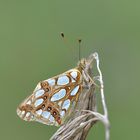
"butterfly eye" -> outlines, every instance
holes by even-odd
[[[50,111],[53,109],[50,107],[48,107],[47,110]]]

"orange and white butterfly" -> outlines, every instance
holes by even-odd
[[[31,95],[21,103],[17,110],[18,115],[23,119],[29,121],[36,121],[49,125],[60,125],[65,121],[66,117],[70,115],[69,113],[73,110],[78,100],[79,95],[82,89],[82,77],[81,70],[78,68],[74,68],[64,73],[44,81],[39,82],[34,91],[32,95]]]
[[[36,87],[32,94],[21,103],[17,109],[17,112],[18,116],[24,120],[29,121],[35,121],[40,122],[47,125],[55,125],[57,126],[63,124],[69,117],[72,113],[77,104],[79,97],[80,94],[83,89],[83,84],[85,81],[90,83],[92,81],[88,75],[88,74],[87,70],[90,65],[89,65],[93,60],[95,55],[91,55],[88,59],[82,59],[79,63],[77,67],[49,79],[39,82]]]

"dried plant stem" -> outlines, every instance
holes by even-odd
[[[101,88],[100,89],[101,96],[101,100],[104,112],[103,119],[103,120],[105,127],[106,140],[109,140],[110,138],[110,126],[108,116],[108,112],[106,103],[104,93],[104,87],[102,73],[99,66],[99,58],[97,53],[93,54],[95,55],[95,57],[97,65],[97,69],[99,73],[99,80]]]
[[[104,87],[103,82],[102,73],[99,66],[99,61],[98,54],[96,53],[94,53],[90,55],[88,59],[85,59],[84,64],[85,64],[85,68],[83,73],[83,77],[85,77],[85,81],[83,86],[83,90],[81,94],[80,93],[79,101],[75,110],[69,121],[62,125],[52,137],[50,140],[85,140],[91,127],[98,121],[104,122],[103,123],[105,127],[105,140],[109,140],[110,136],[109,124],[107,107],[106,105],[104,93]],[[95,80],[98,80],[100,84],[100,89],[101,101],[103,108],[103,114],[97,112],[96,96],[95,92],[96,86]],[[94,76],[92,70],[92,65],[95,59],[96,63],[96,67],[98,71],[99,75],[100,76],[96,76],[96,78],[91,78]]]

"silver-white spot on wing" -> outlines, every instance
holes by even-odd
[[[60,91],[56,93],[51,97],[51,101],[56,101],[62,99],[64,96],[65,98],[66,92],[66,90],[65,89],[61,89]]]
[[[53,116],[51,114],[49,118],[50,122],[54,122],[55,120]]]
[[[61,111],[60,114],[61,117],[64,117],[65,113],[65,111]]]
[[[50,86],[54,86],[55,84],[55,79],[48,79],[47,82],[48,82]]]
[[[76,79],[77,77],[77,71],[73,71],[70,73],[73,78]]]
[[[69,108],[70,104],[70,100],[68,99],[64,101],[62,107],[62,109],[66,109],[67,110]]]
[[[77,82],[72,78],[71,77],[72,83],[75,82]]]
[[[62,101],[58,102],[58,105],[61,106],[62,105]]]
[[[21,111],[19,115],[19,116],[23,117],[25,115],[25,111]]]
[[[43,95],[45,92],[42,88],[41,90],[38,90],[35,94],[36,99],[37,98]]]
[[[40,89],[41,89],[41,87],[40,83],[38,83],[34,91],[36,91]]]
[[[34,106],[36,107],[43,103],[43,99],[39,99],[35,101]]]
[[[31,100],[30,100],[25,104],[31,105]]]
[[[71,96],[75,96],[77,93],[79,89],[79,85],[77,86],[72,90],[70,94]]]
[[[36,114],[41,115],[42,114],[42,110],[40,110],[42,109],[38,110],[37,109]]]
[[[27,112],[26,115],[27,119],[29,117],[31,113],[29,112]]]
[[[60,77],[59,76],[57,83],[59,85],[65,85],[69,83],[69,78],[65,75]]]
[[[51,112],[46,111],[45,110],[42,114],[43,117],[47,119],[49,118],[51,114],[49,113]]]

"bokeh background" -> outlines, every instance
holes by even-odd
[[[111,140],[136,140],[140,139],[140,113],[139,109],[140,105],[140,90],[139,86],[140,58],[140,0],[106,0],[108,1],[100,0],[61,0],[57,1],[49,0],[0,0],[0,88],[0,140],[48,140],[57,129],[55,126],[48,126],[37,123],[29,123],[21,120],[16,114],[16,109],[18,105],[26,96],[30,95],[38,82],[40,81],[61,73],[71,68],[76,66],[78,58],[78,47],[77,38],[83,38],[81,50],[82,57],[86,57],[93,52],[97,51],[99,54],[101,62],[101,68],[103,73],[105,85],[105,92],[111,124]],[[94,128],[92,128],[88,136],[88,140],[96,139],[100,140],[104,140],[104,126],[99,122]],[[67,43],[65,43],[60,36],[60,31],[64,32],[67,39]]]

